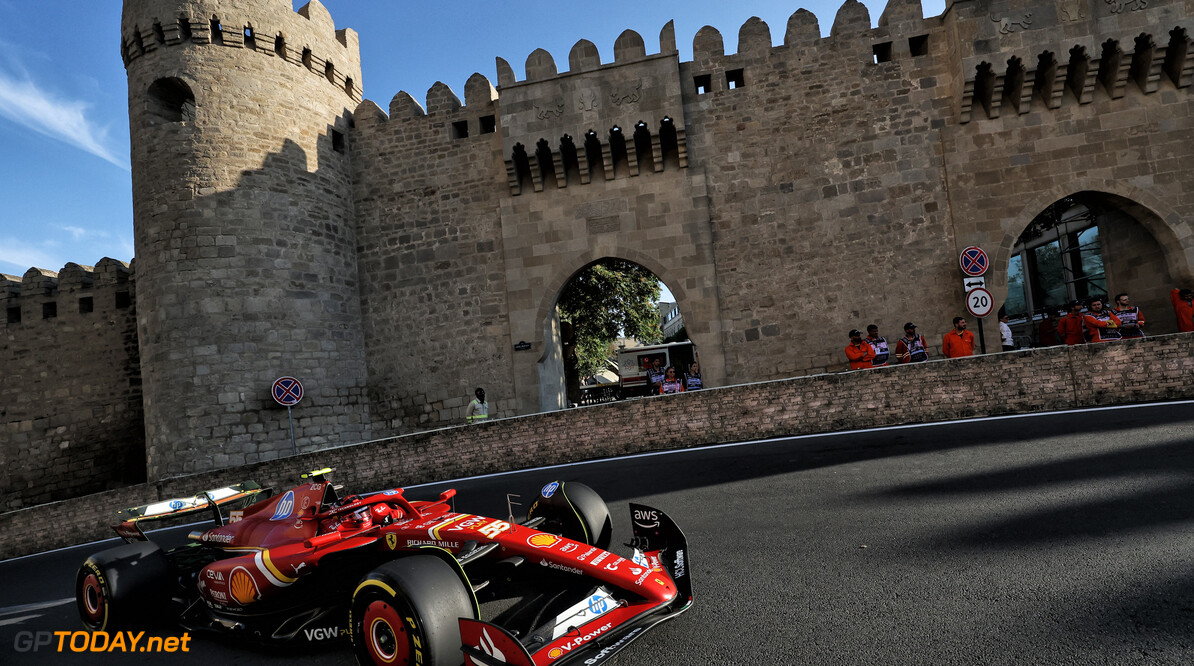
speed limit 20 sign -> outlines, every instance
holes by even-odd
[[[967,292],[966,305],[970,314],[978,318],[983,318],[989,315],[993,309],[994,301],[991,292],[984,288],[979,287]]]

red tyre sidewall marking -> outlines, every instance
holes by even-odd
[[[406,635],[406,631],[401,617],[391,605],[381,600],[376,600],[369,603],[364,613],[363,622],[364,635],[370,654],[377,663],[391,664],[395,663],[410,664],[409,642]],[[383,623],[387,626],[395,641],[394,652],[389,655],[382,654],[375,638],[378,623]],[[402,662],[398,661],[401,656]]]
[[[84,607],[89,618],[94,622],[102,626],[105,614],[105,604],[104,593],[102,585],[94,573],[89,573],[85,578],[83,584],[83,595]]]

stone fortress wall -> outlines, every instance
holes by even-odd
[[[350,29],[337,30],[325,7],[314,2],[295,13],[289,0],[249,0],[244,2],[128,0],[122,19],[122,49],[128,73],[136,254],[142,279],[138,300],[149,478],[246,463],[290,454],[287,412],[274,404],[269,388],[276,377],[292,374],[306,381],[305,403],[295,422],[295,437],[308,447],[368,439],[371,427],[365,383],[365,348],[362,340],[348,138],[361,83],[358,36]]]
[[[545,50],[531,52],[521,81],[499,57],[496,86],[478,73],[464,85],[464,100],[438,82],[421,103],[400,91],[385,108],[363,98],[356,33],[336,26],[317,0],[295,13],[287,0],[126,0],[121,46],[129,71],[137,251],[137,325],[149,480],[261,462],[290,454],[285,411],[274,407],[267,388],[281,374],[302,377],[309,395],[294,414],[300,452],[459,423],[474,386],[486,386],[496,416],[526,415],[563,406],[555,300],[568,279],[600,257],[622,257],[652,269],[676,296],[710,385],[742,384],[844,368],[845,331],[874,321],[891,340],[909,319],[937,346],[953,315],[965,313],[957,252],[970,244],[983,246],[993,257],[987,285],[1004,300],[1010,251],[1033,218],[1059,198],[1082,192],[1098,204],[1110,290],[1132,292],[1157,334],[1173,330],[1167,287],[1191,280],[1194,175],[1182,166],[1194,159],[1193,11],[1180,0],[1148,2],[958,0],[928,19],[916,0],[891,0],[873,28],[866,7],[847,0],[823,38],[817,16],[796,10],[775,47],[771,27],[753,18],[739,30],[737,53],[726,54],[721,33],[706,26],[693,39],[693,60],[681,63],[671,23],[651,47],[633,30],[618,37],[610,60],[583,38],[570,51],[565,72]],[[10,384],[31,397],[46,394],[24,373]],[[48,341],[35,355],[55,359],[57,347]]]
[[[793,13],[778,47],[767,24],[752,18],[738,32],[738,53],[726,54],[719,31],[707,26],[694,37],[692,62],[679,62],[670,23],[649,53],[640,35],[628,30],[614,44],[612,62],[584,39],[572,47],[566,71],[541,49],[526,58],[524,81],[499,57],[496,92],[480,74],[466,82],[464,104],[441,83],[429,90],[424,108],[404,91],[392,98],[388,115],[368,100],[357,109],[354,164],[361,235],[379,240],[362,272],[362,300],[391,299],[393,286],[433,292],[407,324],[366,304],[367,327],[389,322],[370,350],[370,376],[394,390],[387,411],[404,424],[452,422],[474,382],[495,386],[494,396],[515,393],[515,414],[556,407],[543,398],[553,340],[550,313],[560,288],[587,263],[607,255],[632,259],[656,272],[674,292],[712,383],[756,381],[842,368],[845,330],[876,321],[894,339],[902,322],[913,319],[936,346],[955,314],[965,314],[957,254],[971,243],[988,248],[994,263],[987,282],[1002,303],[1010,251],[1022,230],[1049,204],[1072,193],[1096,193],[1110,289],[1132,292],[1158,334],[1174,330],[1166,291],[1190,276],[1188,173],[1180,165],[1192,158],[1190,12],[1180,1],[1139,5],[1098,2],[951,2],[941,17],[924,18],[918,1],[892,0],[873,29],[866,7],[845,2],[825,38],[811,12]],[[451,342],[420,327],[429,317],[454,334]],[[494,243],[457,241],[462,231],[492,236]],[[386,349],[386,336],[399,334],[404,344]],[[510,352],[522,340],[533,343],[530,351]],[[426,382],[428,369],[450,381]]]
[[[32,268],[21,277],[0,274],[0,297],[6,324],[0,343],[4,370],[0,375],[0,456],[4,461],[4,473],[0,477],[0,512],[145,481],[145,443],[138,341],[135,328],[136,306],[135,282],[131,266],[106,258],[93,267],[69,264],[57,273]]]

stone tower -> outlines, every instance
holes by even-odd
[[[291,453],[287,411],[272,401],[271,385],[277,377],[292,376],[302,380],[306,394],[292,412],[298,451],[369,438],[364,345],[360,315],[347,137],[352,123],[350,111],[361,99],[359,44],[354,30],[336,30],[329,12],[316,0],[294,13],[290,0],[124,0],[121,49],[128,75],[136,254],[138,261],[138,329],[144,386],[148,476],[149,480],[279,457]]]

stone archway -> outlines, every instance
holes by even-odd
[[[1065,197],[1084,192],[1111,197],[1122,204],[1122,210],[1138,222],[1160,245],[1165,261],[1176,279],[1185,282],[1194,282],[1194,241],[1194,225],[1182,219],[1173,206],[1151,192],[1120,182],[1109,182],[1103,179],[1078,179],[1061,186],[1056,186],[1029,199],[1017,216],[1004,220],[1004,235],[992,260],[993,273],[990,284],[1001,291],[1006,289],[1006,269],[1012,251],[1020,235],[1044,209]],[[996,293],[997,300],[1006,294]]]
[[[650,271],[664,283],[675,297],[686,319],[689,337],[701,352],[702,372],[708,384],[716,386],[724,383],[724,360],[720,330],[720,316],[715,289],[704,288],[692,289],[687,286],[692,267],[684,267],[678,272],[654,257],[632,248],[619,247],[588,250],[557,258],[552,277],[535,290],[533,316],[524,319],[523,334],[535,333],[533,339],[524,335],[513,342],[530,342],[531,353],[516,354],[515,359],[515,374],[516,388],[522,413],[548,411],[561,405],[545,404],[553,386],[552,381],[559,382],[558,359],[554,356],[559,341],[551,339],[558,331],[558,319],[553,320],[556,302],[567,283],[588,266],[604,258],[617,258],[635,263]],[[549,372],[555,379],[545,376]]]
[[[997,302],[1007,304],[1014,331],[1036,342],[1042,315],[1054,315],[1070,300],[1125,293],[1147,314],[1151,313],[1151,333],[1172,332],[1171,317],[1166,316],[1169,289],[1188,280],[1191,250],[1181,239],[1189,237],[1190,227],[1171,211],[1167,215],[1164,202],[1147,192],[1123,185],[1108,187],[1102,182],[1102,187],[1043,193],[1028,204],[1019,218],[1012,220],[994,261],[1000,272],[995,283]]]

